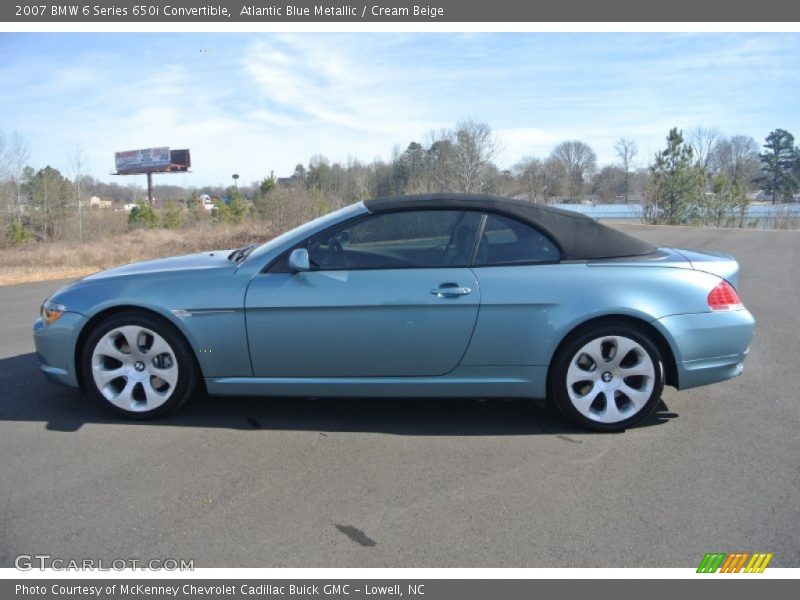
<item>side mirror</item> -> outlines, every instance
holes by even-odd
[[[296,248],[291,253],[288,260],[288,266],[292,271],[299,272],[310,271],[310,263],[308,251],[306,248]]]

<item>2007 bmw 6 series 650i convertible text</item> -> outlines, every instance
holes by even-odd
[[[548,399],[574,422],[598,430],[621,430],[643,420],[656,409],[664,384],[686,389],[739,376],[754,332],[754,321],[737,294],[738,264],[732,257],[712,252],[657,248],[575,213],[499,197],[444,194],[425,196],[380,198],[357,203],[308,223],[262,245],[144,262],[103,271],[64,287],[45,301],[34,327],[35,347],[45,375],[53,381],[83,388],[123,416],[148,419],[176,409],[201,388],[213,395],[376,397],[490,397]]]

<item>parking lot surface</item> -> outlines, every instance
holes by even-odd
[[[457,400],[369,400],[199,399],[165,420],[141,423],[121,421],[78,391],[47,383],[38,371],[30,331],[41,301],[63,281],[0,287],[0,566],[9,567],[18,554],[47,554],[61,558],[193,559],[196,567],[252,566],[341,567],[560,567],[564,566],[695,567],[707,551],[773,552],[772,566],[800,566],[800,232],[629,226],[625,230],[659,245],[712,249],[735,254],[741,265],[740,292],[757,321],[756,335],[742,378],[681,393],[667,387],[659,413],[642,426],[614,435],[584,432],[530,402]]]

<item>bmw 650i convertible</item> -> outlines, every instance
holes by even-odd
[[[516,200],[490,196],[439,194],[423,196],[389,197],[359,202],[300,226],[261,245],[141,262],[97,273],[60,289],[44,302],[34,328],[35,345],[44,375],[55,382],[82,388],[124,417],[154,418],[178,408],[199,391],[222,396],[525,398],[554,403],[566,417],[585,427],[603,431],[623,430],[647,418],[658,406],[664,384],[685,390],[739,376],[754,332],[754,320],[738,296],[738,264],[732,257],[714,252],[655,247],[579,214]]]

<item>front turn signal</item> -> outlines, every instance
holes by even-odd
[[[66,311],[66,307],[63,305],[54,303],[47,299],[42,305],[40,311],[41,318],[46,325],[50,325],[61,317]]]

